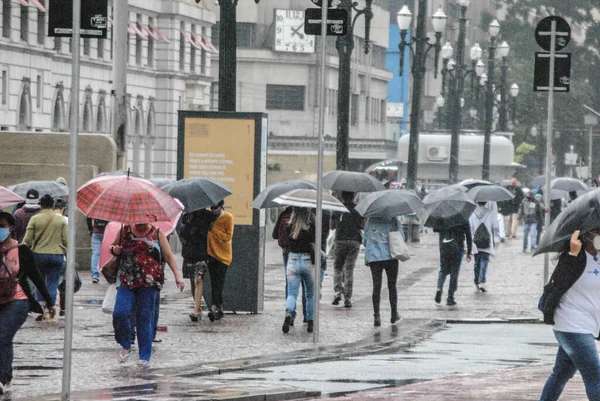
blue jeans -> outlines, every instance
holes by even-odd
[[[0,304],[0,381],[3,385],[12,380],[13,369],[12,368],[14,356],[13,343],[14,336],[26,320],[29,312],[29,300],[16,300],[4,304]]]
[[[157,287],[138,288],[132,289],[126,286],[119,286],[117,293],[114,311],[113,312],[113,324],[116,342],[125,350],[131,349],[131,336],[130,315],[135,305],[136,314],[135,318],[140,360],[150,361],[154,331],[155,308],[156,298],[159,295]]]
[[[310,261],[310,256],[307,254],[302,254],[290,253],[288,257],[287,272],[288,295],[286,301],[286,310],[293,313],[296,309],[296,303],[301,283],[305,286],[306,304],[306,314],[305,316],[307,320],[313,320],[314,289],[313,270],[313,266]]]
[[[588,399],[592,401],[600,401],[600,363],[594,337],[592,334],[571,333],[556,331],[554,333],[559,345],[555,363],[552,373],[547,380],[541,395],[540,401],[553,401],[558,400],[568,380],[572,378],[578,369],[584,382]]]
[[[100,278],[99,263],[100,255],[102,243],[104,235],[99,233],[92,233],[92,251],[91,266],[92,278]]]
[[[284,273],[286,278],[285,291],[285,297],[287,302],[288,293],[287,270],[287,265],[289,254],[284,252],[283,256],[284,268]],[[306,291],[305,284],[306,283],[302,282],[302,309],[303,315],[305,320],[309,320],[306,317]],[[320,275],[320,287],[321,289],[324,278],[327,266],[327,261],[326,259],[322,261]],[[295,309],[292,313],[292,318],[295,319],[296,317],[296,313]]]
[[[489,260],[490,254],[486,252],[479,252],[474,255],[474,280],[475,284],[486,283],[486,276]]]
[[[535,249],[537,236],[537,226],[536,222],[528,222],[530,223],[525,222],[524,224],[523,235],[523,250],[527,250],[528,240],[528,235],[530,238],[530,242],[532,252]]]
[[[448,299],[454,299],[454,294],[457,290],[459,273],[462,259],[464,255],[464,250],[460,252],[460,257],[456,263],[452,266],[445,266],[441,260],[440,263],[440,268],[438,276],[438,282],[437,287],[438,291],[442,291],[445,281],[447,275],[450,274],[450,279],[448,293]]]
[[[61,254],[46,254],[34,253],[36,265],[45,281],[49,293],[51,298],[56,301],[59,280],[64,264],[64,256]],[[36,288],[36,297],[38,301],[42,302],[44,299]]]

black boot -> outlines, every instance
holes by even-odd
[[[285,318],[284,321],[282,328],[283,333],[288,333],[290,325],[293,319],[292,317],[292,313],[290,312],[286,312]]]
[[[440,305],[442,296],[442,292],[441,290],[437,290],[435,297],[435,301],[438,305],[439,303]]]
[[[381,321],[380,314],[378,313],[374,313],[374,326],[377,327],[381,326]]]
[[[398,311],[392,311],[391,316],[391,320],[390,320],[392,324],[393,324],[400,320],[400,315],[396,312]]]
[[[307,327],[307,331],[308,333],[312,333],[313,331],[313,320],[308,320]]]

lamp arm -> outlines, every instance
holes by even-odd
[[[438,74],[439,57],[441,50],[441,42],[442,32],[436,32],[435,35],[436,40],[435,43],[430,43],[429,38],[427,37],[423,39],[427,46],[423,58],[423,62],[425,63],[427,59],[427,54],[432,48],[435,49],[434,64],[434,78],[437,78]]]

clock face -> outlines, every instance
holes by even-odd
[[[306,35],[304,32],[304,20],[305,14],[303,10],[275,10],[275,38],[274,49],[275,51],[299,53],[314,53],[315,49],[315,39],[314,35]]]

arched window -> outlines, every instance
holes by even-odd
[[[55,94],[53,105],[52,118],[52,130],[55,132],[62,132],[66,130],[65,117],[64,87],[62,81],[56,85]]]
[[[107,133],[107,127],[106,104],[106,90],[100,90],[98,97],[97,115],[96,122],[96,132],[101,133]]]
[[[92,118],[93,120],[93,109],[92,96],[93,92],[91,87],[87,86],[85,90],[84,99],[83,113],[82,126],[82,131],[87,133],[92,132],[93,123]]]
[[[18,119],[17,130],[25,131],[26,130],[31,130],[32,126],[32,107],[30,82],[30,78],[24,77],[22,80],[18,108]]]

